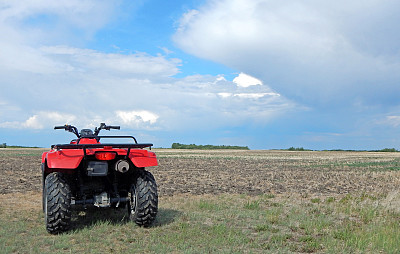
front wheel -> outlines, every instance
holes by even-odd
[[[69,229],[71,218],[71,192],[69,184],[61,173],[52,173],[47,175],[45,179],[45,184],[43,194],[43,201],[45,217],[46,228],[49,233],[53,234],[57,234],[65,231]]]
[[[129,194],[130,199],[128,205],[128,210],[130,219],[138,225],[147,227],[154,221],[158,211],[158,201],[157,186],[154,177],[149,171],[141,170],[135,181],[132,185]]]

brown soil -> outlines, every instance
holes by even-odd
[[[191,194],[195,195],[206,194],[235,193],[255,195],[265,193],[281,194],[320,195],[339,195],[349,193],[364,193],[368,192],[387,193],[399,190],[400,184],[400,153],[343,152],[299,152],[277,151],[244,151],[228,150],[206,151],[154,149],[159,159],[159,167],[148,168],[155,176],[159,189],[160,196],[167,196],[181,194]],[[42,149],[0,149],[0,194],[31,191],[40,193],[41,187],[41,175],[40,166]]]

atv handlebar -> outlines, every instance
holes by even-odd
[[[107,126],[109,130],[110,129],[116,129],[120,130],[120,126]]]
[[[55,126],[54,129],[63,129],[66,131],[72,132],[73,133],[79,138],[81,138],[81,136],[78,131],[78,129],[74,126],[66,124],[67,125],[61,126]],[[102,123],[101,122],[100,127],[96,127],[94,131],[94,136],[98,136],[99,132],[103,129],[105,130],[116,129],[120,130],[120,126],[108,126],[104,123]]]
[[[71,132],[74,133],[79,139],[80,137],[80,136],[78,132],[78,130],[75,126],[69,125],[65,124],[67,125],[61,126],[55,126],[54,129],[65,129],[63,130]]]
[[[98,135],[100,131],[100,130],[105,129],[103,130],[118,129],[119,131],[120,127],[121,126],[108,126],[104,123],[102,123],[101,122],[100,127],[96,128],[98,127],[95,128],[94,135],[97,136],[98,136]]]

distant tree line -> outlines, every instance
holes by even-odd
[[[371,150],[371,152],[400,152],[394,148],[383,148],[385,149],[377,150]]]
[[[223,145],[217,145],[219,146],[211,145],[198,145],[192,144],[186,145],[188,144],[173,143],[171,147],[173,149],[199,149],[203,150],[222,149],[227,149],[246,150],[251,150],[247,147],[249,146],[233,146],[227,145],[229,146]]]
[[[0,148],[40,148],[36,146],[22,146],[8,145],[5,143],[0,143]]]
[[[295,148],[296,147],[291,147],[286,150],[291,151],[313,151],[309,149],[304,149],[303,147]]]
[[[355,152],[399,152],[399,150],[397,150],[394,148],[383,148],[385,149],[375,150],[346,150],[340,149],[322,150],[323,151],[338,151]],[[287,149],[283,149],[281,150],[294,151],[322,151],[320,150],[316,150],[306,149],[302,147],[291,147]]]

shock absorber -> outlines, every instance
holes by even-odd
[[[81,175],[82,173],[80,170],[78,173],[79,188],[81,197],[82,197],[83,203],[83,208],[86,210],[87,209],[86,204],[86,195],[84,191],[84,183]]]
[[[116,207],[119,207],[120,201],[120,197],[118,191],[118,182],[117,175],[118,174],[114,173],[113,186],[115,195],[118,200],[116,204]]]

